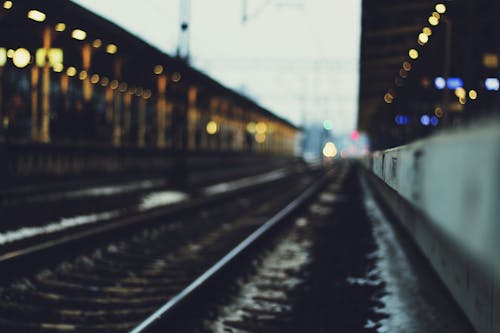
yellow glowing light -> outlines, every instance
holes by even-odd
[[[53,68],[54,72],[58,72],[59,73],[63,71],[64,69],[64,67],[62,63],[58,63],[54,64]]]
[[[77,71],[75,67],[68,67],[66,73],[68,76],[72,77],[76,75],[77,73]]]
[[[121,82],[123,83],[120,83],[119,87],[119,91],[122,92],[122,93],[127,91],[127,84],[125,82]]]
[[[137,90],[135,87],[130,87],[128,91],[129,94],[131,95],[135,95]]]
[[[0,67],[2,67],[6,64],[7,60],[7,50],[4,48],[0,48]]]
[[[497,54],[493,53],[486,53],[484,54],[483,55],[483,65],[488,68],[498,68],[499,61],[498,56]]]
[[[14,53],[13,58],[13,62],[15,66],[19,68],[23,68],[25,67],[30,63],[31,59],[31,55],[30,53],[27,49],[23,48],[18,48]]]
[[[117,53],[118,49],[117,45],[113,44],[108,44],[106,48],[106,52],[110,54],[114,54]]]
[[[466,98],[465,97],[461,97],[459,98],[459,102],[461,105],[465,105],[466,103]]]
[[[384,96],[384,100],[387,104],[391,104],[393,102],[394,98],[394,96],[392,94],[388,93],[387,92]]]
[[[422,32],[422,33],[419,34],[418,38],[418,42],[422,44],[426,44],[428,42],[429,38],[430,37],[426,34]]]
[[[206,130],[209,135],[213,135],[217,133],[218,129],[218,124],[214,121],[209,121],[206,126]]]
[[[105,77],[102,77],[101,82],[101,86],[106,87],[109,83],[109,78]]]
[[[434,16],[430,16],[428,20],[429,24],[431,24],[433,26],[437,26],[439,23],[439,19]]]
[[[328,158],[332,158],[336,156],[338,151],[337,152],[337,148],[333,142],[327,142],[324,147],[323,150],[323,155]]]
[[[478,96],[477,91],[473,90],[470,90],[468,96],[469,94],[469,98],[472,100],[476,100]]]
[[[174,72],[172,75],[172,81],[174,82],[178,82],[180,81],[182,77],[180,73],[178,72]]]
[[[147,89],[145,90],[144,90],[143,94],[143,98],[146,99],[147,99],[151,98],[152,94],[151,90]]]
[[[79,79],[82,80],[84,80],[88,78],[88,73],[84,70],[82,70],[79,75]]]
[[[98,74],[93,74],[90,79],[90,82],[93,84],[97,84],[99,82],[100,78]]]
[[[117,80],[113,80],[110,85],[111,89],[115,90],[116,89],[119,87],[119,82]]]
[[[264,143],[266,139],[266,135],[263,133],[258,133],[255,135],[255,139],[257,143]]]
[[[84,31],[80,29],[76,29],[72,31],[72,38],[76,39],[77,40],[85,40],[87,36],[87,33]]]
[[[6,55],[7,53],[7,57],[11,59],[14,57],[15,52],[16,51],[12,49],[8,49]]]
[[[50,66],[53,67],[57,64],[63,64],[64,55],[63,54],[63,50],[58,48],[52,48],[54,49],[49,49],[48,54],[48,61]],[[42,67],[45,65],[46,59],[46,50],[42,48],[36,50],[35,58],[37,66]]]
[[[67,26],[63,23],[57,23],[55,26],[55,30],[59,32],[61,32],[65,31],[66,27]]]
[[[440,4],[436,4],[435,8],[438,13],[443,14],[445,13],[447,9],[445,4],[439,3]]]
[[[439,13],[435,12],[434,13],[433,11],[432,16],[439,20],[441,17],[441,15]]]
[[[252,134],[256,132],[256,126],[255,122],[249,122],[246,127],[247,131]]]
[[[267,129],[267,124],[263,122],[258,122],[255,127],[255,129],[257,133],[262,134],[266,133]]]
[[[153,73],[159,75],[163,73],[164,69],[162,65],[156,65],[154,68],[153,72],[155,72]]]
[[[46,17],[46,14],[40,11],[36,10],[33,9],[33,10],[28,11],[27,17],[33,20],[38,22],[42,22],[45,21]]]
[[[11,9],[13,6],[13,2],[11,1],[5,1],[3,5],[3,8],[9,10],[7,9]]]
[[[93,47],[96,48],[100,48],[102,45],[102,40],[100,39],[95,39],[92,44]]]
[[[432,35],[432,29],[428,27],[424,27],[422,31],[425,35],[430,36]]]
[[[409,57],[414,60],[418,59],[419,55],[419,52],[415,49],[410,49],[408,55],[409,53]]]
[[[406,60],[403,64],[403,69],[408,72],[411,71],[412,67],[411,63],[407,61]]]
[[[436,107],[434,111],[434,113],[437,117],[441,118],[443,115],[443,111],[441,107]]]
[[[460,87],[455,90],[455,95],[459,98],[464,98],[466,97],[466,93],[465,89]]]

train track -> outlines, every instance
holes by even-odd
[[[312,224],[331,216],[333,204],[345,200],[339,191],[348,169],[344,167],[316,184],[263,225],[196,280],[179,295],[168,302],[130,332],[141,333],[166,331],[177,332],[277,332],[291,331],[298,287],[305,282],[304,271],[312,264],[309,254],[312,250],[314,234]]]
[[[1,257],[2,284],[0,288],[0,332],[121,332],[130,330],[170,299],[174,299],[188,286],[227,253],[273,216],[276,221],[290,213],[281,209],[310,186],[318,176],[318,172],[297,174],[286,178],[272,181],[272,186],[261,184],[252,190],[237,190],[166,211],[160,210],[109,224],[5,254]],[[295,205],[307,199],[303,196]]]

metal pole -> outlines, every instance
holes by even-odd
[[[93,90],[90,80],[90,71],[92,56],[92,49],[90,43],[85,43],[82,48],[82,62],[83,68],[87,73],[87,77],[83,81],[83,98],[86,103],[90,102],[92,98]],[[90,112],[90,110],[84,110],[84,112]]]
[[[247,21],[248,17],[248,1],[246,0],[242,0],[242,22],[244,25]]]
[[[167,84],[167,78],[166,74],[162,74],[158,76],[157,83],[158,89],[157,112],[157,147],[162,148],[166,146],[165,134],[166,124],[166,112],[167,114],[166,105],[166,96],[165,96]]]
[[[46,143],[50,142],[50,70],[49,55],[49,51],[51,47],[51,28],[47,26],[44,30],[43,39],[43,46],[45,50],[45,62],[43,67],[42,78],[42,111],[41,118],[40,141]]]
[[[38,141],[38,100],[39,78],[39,68],[34,63],[31,69],[31,137],[33,141]]]
[[[193,151],[196,147],[196,131],[198,126],[199,120],[197,106],[197,89],[194,85],[188,88],[188,112],[187,119],[188,125],[187,123],[188,133],[188,149]]]
[[[138,113],[138,146],[140,147],[144,147],[145,145],[146,123],[146,99],[142,97],[141,96],[139,100]]]

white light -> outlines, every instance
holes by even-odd
[[[0,48],[0,67],[4,66],[6,64],[7,58],[7,50],[4,48]]]
[[[80,29],[76,29],[72,31],[72,38],[79,40],[83,40],[85,39],[87,35],[86,32]]]
[[[500,87],[500,83],[498,78],[487,78],[485,81],[485,89],[489,91],[499,91]]]
[[[447,9],[445,4],[440,3],[436,5],[435,8],[438,13],[443,14],[446,12],[446,8]]]
[[[423,44],[422,45],[427,43],[429,39],[429,36],[423,32],[419,34],[418,38],[419,44]]]
[[[24,48],[20,48],[15,51],[13,58],[13,62],[15,66],[19,68],[23,68],[27,66],[30,63],[31,59],[31,55],[29,51]]]
[[[414,60],[418,59],[419,55],[418,51],[415,49],[410,49],[408,53],[410,58]]]
[[[45,21],[46,17],[46,14],[40,11],[36,10],[30,10],[27,15],[27,17],[33,20],[38,22],[42,22]]]
[[[434,82],[436,89],[441,90],[445,89],[446,85],[446,80],[442,77],[436,77],[434,81]]]
[[[338,151],[334,143],[332,142],[327,142],[324,147],[323,150],[323,155],[328,158],[332,158],[336,156]]]

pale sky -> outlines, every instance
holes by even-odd
[[[247,0],[248,22],[242,24],[243,0],[191,0],[190,50],[192,66],[205,72],[229,87],[246,94],[271,111],[301,126],[303,120],[331,120],[334,131],[344,132],[355,128],[357,109],[360,20],[360,0]],[[174,54],[178,44],[180,0],[109,0],[72,0],[107,18],[170,54]]]

